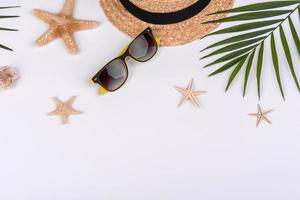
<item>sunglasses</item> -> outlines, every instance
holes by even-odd
[[[121,52],[117,57],[109,62],[92,78],[92,82],[100,85],[101,86],[100,90],[100,94],[106,93],[107,91],[112,92],[117,90],[122,87],[128,78],[128,68],[126,62],[127,58],[132,58],[139,62],[145,62],[151,59],[156,53],[158,49],[159,43],[159,39],[155,38],[150,27],[149,27],[142,32],[125,48]]]

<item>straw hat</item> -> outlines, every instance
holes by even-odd
[[[224,17],[224,15],[207,15],[217,11],[231,9],[234,3],[234,0],[100,0],[100,3],[108,19],[120,30],[133,38],[147,27],[150,26],[153,30],[155,35],[161,37],[161,46],[174,46],[188,43],[201,38],[217,28],[218,24],[201,24],[204,22],[218,19]]]

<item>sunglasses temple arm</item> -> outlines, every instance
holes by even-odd
[[[103,95],[109,92],[104,88],[101,86],[100,85],[99,91],[99,95]]]
[[[107,93],[108,92],[105,88],[104,89],[101,85],[98,92],[100,94],[98,95],[103,95]],[[96,85],[94,84],[96,83],[92,80],[90,80],[90,84]]]
[[[161,39],[160,37],[154,37],[158,45],[160,45]]]

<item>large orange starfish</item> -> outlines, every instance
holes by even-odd
[[[73,54],[78,54],[78,48],[75,41],[74,36],[75,32],[83,30],[92,29],[98,26],[98,22],[94,21],[80,20],[73,18],[74,0],[66,0],[64,6],[63,10],[59,13],[55,14],[45,11],[37,9],[34,9],[33,14],[41,20],[49,24],[49,28],[46,33],[43,34],[40,38],[35,41],[38,46],[43,46],[58,38],[62,38],[70,53]]]

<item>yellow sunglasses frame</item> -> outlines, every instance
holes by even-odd
[[[100,85],[99,91],[98,92],[99,95],[104,95],[108,93],[109,91],[104,88]],[[125,53],[128,48],[129,45],[126,46],[126,47],[121,50],[117,57],[118,57]],[[154,37],[156,41],[158,46],[160,45],[161,38],[159,37]],[[93,85],[99,85],[99,84],[96,83],[92,80],[88,81]]]

